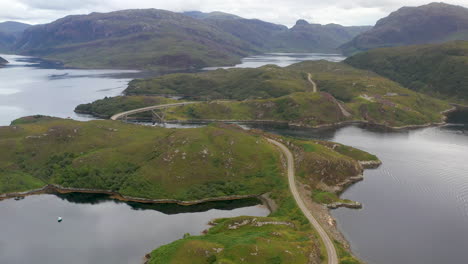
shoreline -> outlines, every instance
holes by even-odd
[[[49,184],[44,187],[27,191],[0,194],[0,201],[14,198],[51,193],[58,193],[62,194],[73,193],[105,194],[109,195],[109,198],[125,202],[132,202],[152,204],[175,204],[184,206],[188,206],[206,203],[210,202],[242,200],[244,199],[257,198],[272,212],[270,208],[272,208],[271,204],[265,194],[255,195],[237,195],[221,197],[207,198],[197,200],[185,201],[173,199],[151,199],[126,196],[116,192],[109,190],[92,189],[63,187],[58,185]]]
[[[350,125],[361,125],[372,126],[383,129],[388,129],[398,131],[408,129],[415,129],[431,127],[435,127],[447,125],[448,114],[452,113],[458,110],[462,106],[455,106],[439,113],[443,116],[441,122],[435,122],[416,125],[392,126],[380,123],[375,123],[363,120],[348,120],[340,122],[312,126],[303,124],[286,121],[270,120],[230,120],[208,119],[175,120],[167,120],[163,123],[158,121],[156,123],[152,118],[136,117],[127,119],[131,122],[143,122],[163,124],[178,124],[182,125],[197,124],[221,123],[246,125],[250,124],[257,125],[269,125],[284,126],[293,129],[321,129],[338,128]],[[79,114],[86,114],[101,119],[108,119],[110,117],[91,112],[79,111],[74,111]]]

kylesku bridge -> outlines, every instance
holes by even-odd
[[[110,119],[113,120],[127,120],[128,116],[136,114],[150,111],[153,115],[153,119],[159,120],[162,123],[164,123],[166,114],[166,109],[168,108],[187,105],[192,104],[201,103],[199,102],[184,102],[180,103],[177,103],[160,105],[152,106],[131,110],[113,115]]]

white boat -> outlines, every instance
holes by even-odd
[[[62,217],[58,217],[58,222],[62,222],[63,221]]]

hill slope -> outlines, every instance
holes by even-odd
[[[18,52],[63,61],[66,65],[81,67],[96,67],[131,68],[146,69],[150,68],[165,69],[186,69],[217,65],[226,65],[238,62],[240,58],[253,51],[251,46],[237,38],[213,26],[196,19],[181,14],[168,11],[153,9],[127,10],[108,13],[94,13],[87,15],[68,16],[49,24],[34,26],[26,30],[15,46]]]
[[[10,21],[6,21],[8,22],[4,22],[0,23],[0,52],[11,52],[11,50],[15,42],[25,29],[26,29],[32,25],[30,25],[18,22]]]
[[[334,53],[338,53],[338,47],[343,44],[349,41],[359,34],[367,31],[372,28],[369,26],[355,26],[347,27],[336,24],[329,24],[325,25],[315,24],[310,24],[304,20],[299,20],[294,27],[286,31],[280,32],[274,35],[272,39],[268,42],[269,50],[281,52],[313,52]]]
[[[442,44],[420,45],[404,47],[378,49],[358,54],[347,59],[345,62],[351,65],[359,68],[371,70],[402,84],[403,85],[414,90],[436,96],[459,100],[468,101],[468,41],[456,41]]]
[[[387,17],[382,19],[377,22],[374,28],[356,37],[348,43],[344,44],[341,48],[345,54],[350,54],[375,48],[420,44],[439,43],[452,40],[468,40],[468,9],[460,6],[449,5],[442,3],[432,3],[427,5],[416,7],[404,7],[392,13]]]
[[[228,32],[235,36],[252,44],[266,52],[337,52],[337,48],[359,34],[368,30],[372,27],[367,26],[357,27],[347,27],[335,24],[322,25],[318,24],[310,24],[304,20],[297,21],[296,25],[290,29],[285,26],[267,22],[256,19],[245,19],[234,15],[218,12],[209,13],[193,12],[189,12],[184,14],[186,14],[205,21],[222,29],[223,31]]]

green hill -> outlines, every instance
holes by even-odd
[[[448,98],[455,101],[468,102],[468,41],[457,41],[441,44],[421,45],[393,48],[378,49],[355,55],[347,59],[345,62],[356,67],[371,70],[389,78],[411,89],[438,97]]]
[[[378,21],[372,29],[359,35],[349,42],[341,46],[343,53],[349,55],[358,52],[376,48],[422,44],[439,43],[456,40],[468,40],[468,9],[461,6],[450,5],[443,3],[433,3],[417,7],[404,7],[390,14],[389,16]]]
[[[187,97],[187,99],[200,101],[217,100],[173,108],[168,111],[166,118],[170,120],[196,120],[267,121],[284,122],[293,125],[312,127],[353,121],[357,121],[394,127],[431,124],[442,122],[443,116],[440,112],[451,108],[448,103],[407,89],[397,83],[371,72],[354,68],[346,64],[323,61],[297,63],[288,67],[266,66],[255,69],[233,69],[191,74],[175,74],[149,79],[132,81],[125,92],[129,94],[158,96],[167,94]],[[114,100],[98,101],[90,105],[96,108],[100,105],[113,110],[105,115],[114,114],[129,109],[117,107],[119,101],[129,102],[137,99],[141,107],[152,105],[143,103],[143,97],[132,96],[127,98],[123,97]],[[313,94],[313,86],[308,79],[309,73],[318,87],[318,92]]]
[[[224,70],[220,69],[213,71],[191,74],[172,74],[154,78],[131,81],[124,93],[128,95],[170,95],[183,96],[192,99],[202,100],[217,99],[231,99],[240,100],[256,98],[264,98],[277,97],[289,94],[293,92],[300,92],[311,88],[307,80],[307,74],[295,71],[291,71],[274,65],[267,65],[259,68],[248,69],[244,68]]]

